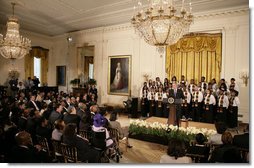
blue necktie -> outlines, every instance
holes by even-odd
[[[174,94],[176,98],[176,96],[177,90],[174,90]]]

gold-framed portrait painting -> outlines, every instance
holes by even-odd
[[[120,56],[109,56],[109,61],[108,59],[109,64],[108,71],[108,94],[121,95],[130,95],[131,79],[131,56],[129,55],[124,55]]]

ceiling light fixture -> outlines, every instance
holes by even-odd
[[[181,8],[179,13],[177,15],[177,10],[176,8],[177,4],[175,4],[174,0],[138,0],[137,6],[134,6],[134,15],[131,22],[135,29],[135,31],[139,33],[140,37],[144,39],[147,43],[153,46],[156,46],[158,51],[162,56],[163,52],[164,54],[165,46],[174,44],[185,34],[189,32],[190,25],[193,21],[192,8],[191,0],[189,2],[189,7],[188,11],[186,10],[184,0],[181,0],[182,4],[178,4]],[[141,3],[146,1],[149,3]]]
[[[15,3],[11,3],[12,5],[12,16],[10,16],[7,22],[7,30],[6,35],[3,39],[3,35],[1,33],[0,36],[0,54],[4,57],[8,59],[13,59],[11,60],[19,59],[23,58],[27,53],[28,55],[30,48],[31,50],[31,40],[28,39],[23,37],[19,34],[19,25],[18,20],[14,15],[14,9]]]

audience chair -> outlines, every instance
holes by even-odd
[[[128,145],[128,137],[125,137],[125,139],[119,139],[119,131],[117,129],[113,128],[108,128],[110,136],[117,144],[118,148],[119,147],[119,143],[121,143],[125,145],[125,151],[127,151]]]
[[[106,144],[106,134],[105,129],[104,131],[98,132],[92,131],[92,136],[91,143],[94,148],[95,149],[100,152],[100,163],[109,163],[110,161],[110,152],[109,148],[110,148],[112,147],[107,147]]]
[[[51,156],[51,154],[48,143],[47,139],[38,135],[36,135],[36,138],[39,145],[41,146],[42,150],[48,154],[48,156]]]
[[[61,147],[61,141],[59,141],[52,139],[51,142],[52,140],[52,144],[54,152],[54,154],[53,152],[56,161],[61,162],[65,161],[64,160]]]
[[[78,161],[77,156],[77,148],[66,144],[65,143],[61,143],[61,148],[62,154],[64,158],[64,162],[67,163],[80,163],[80,161]]]
[[[244,163],[248,163],[249,161],[249,149],[243,148],[238,148],[240,152],[242,160]]]
[[[202,161],[200,160],[206,158],[206,156],[204,155],[192,154],[188,154],[188,153],[185,155],[192,158],[192,162],[195,163],[199,163]]]
[[[91,139],[91,131],[83,130],[79,130],[79,135],[84,138],[86,138],[90,143]]]

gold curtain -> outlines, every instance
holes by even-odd
[[[48,54],[49,50],[41,47],[32,47],[32,49],[28,55],[26,55],[25,60],[25,78],[31,77],[31,79],[34,75],[34,57],[39,58],[41,58],[41,85],[46,84],[47,82],[48,63]]]
[[[166,70],[168,74],[170,80],[173,76],[177,76],[177,80],[180,80],[181,75],[184,75],[186,80],[190,81],[190,79],[194,79],[196,83],[201,80],[201,76],[207,77],[205,81],[210,82],[214,77],[218,82],[220,78],[222,57],[221,53],[222,47],[222,36],[221,32],[216,34],[194,34],[186,35],[175,44],[167,47],[166,60]]]

